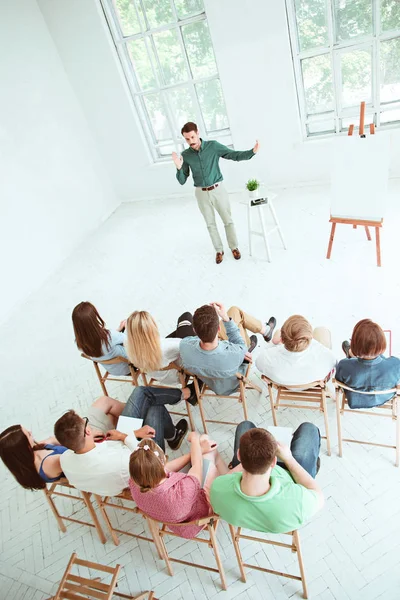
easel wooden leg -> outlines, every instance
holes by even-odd
[[[257,207],[259,208],[258,209],[261,226],[265,244],[268,262],[271,262],[271,258],[269,245],[264,220],[262,209],[262,205]]]
[[[368,241],[371,241],[371,237],[370,233],[369,228],[368,226],[365,226],[365,230],[367,237]]]
[[[251,232],[251,226],[252,228],[251,219],[251,205],[249,201],[248,206],[248,226],[249,246],[249,255],[252,256],[252,251]]]
[[[333,242],[336,228],[336,223],[332,223],[330,237],[327,254],[327,259],[330,259]]]
[[[279,234],[281,240],[283,245],[284,249],[287,249],[283,235],[275,211],[272,201],[273,200],[269,200],[268,203],[273,218]]]
[[[377,266],[381,267],[381,258],[380,239],[380,232],[379,227],[375,227],[376,243],[377,262]]]

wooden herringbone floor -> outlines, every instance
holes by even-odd
[[[173,328],[177,315],[207,302],[221,299],[227,306],[235,304],[263,319],[275,314],[280,324],[289,314],[302,313],[315,325],[325,325],[332,330],[335,353],[341,358],[340,346],[357,320],[369,316],[394,332],[394,353],[400,353],[398,251],[396,240],[399,220],[398,185],[392,183],[390,208],[383,231],[383,268],[376,269],[373,242],[367,243],[363,230],[338,229],[331,262],[324,259],[328,238],[328,194],[324,187],[283,191],[275,204],[288,242],[288,251],[281,249],[278,239],[272,238],[273,263],[265,263],[261,239],[256,242],[257,259],[248,256],[245,208],[233,197],[233,210],[241,242],[243,259],[236,263],[226,251],[223,264],[216,267],[206,230],[193,198],[124,205],[62,265],[46,284],[17,309],[12,318],[1,327],[1,429],[18,422],[30,427],[37,439],[51,434],[53,423],[63,411],[71,407],[85,413],[85,409],[101,392],[91,365],[81,359],[74,345],[70,316],[73,306],[83,299],[94,302],[111,327],[135,309],[147,309],[157,318],[163,335]],[[298,583],[257,572],[249,572],[247,584],[241,582],[226,525],[218,533],[229,589],[222,593],[217,575],[176,565],[174,577],[169,577],[150,544],[123,537],[116,548],[109,539],[103,547],[89,528],[73,524],[61,535],[41,493],[29,493],[18,487],[10,475],[1,466],[0,511],[1,526],[0,563],[0,599],[41,600],[52,594],[72,551],[89,560],[123,565],[120,590],[133,593],[154,588],[157,597],[167,600],[203,598],[249,599],[301,597]],[[326,495],[325,509],[301,531],[310,598],[327,600],[398,599],[400,595],[400,470],[393,467],[394,451],[345,444],[343,459],[337,457],[335,414],[332,400],[329,409],[333,446],[332,456],[327,458],[323,442],[321,470],[318,479]],[[280,569],[295,567],[293,555],[250,542],[242,545],[245,558]],[[393,435],[394,426],[350,415],[345,425],[346,435],[387,440]],[[211,562],[210,551],[195,542],[172,538],[168,546],[186,560]],[[273,423],[264,390],[263,395],[249,394],[250,417],[259,426]],[[227,461],[232,457],[233,428],[213,425],[210,429]],[[322,425],[320,416],[309,411],[283,411],[279,414],[280,424],[295,426],[306,419]],[[240,409],[228,400],[208,405],[209,414],[240,416]],[[126,399],[131,388],[117,384],[109,390],[120,399]],[[113,518],[140,529],[141,525],[126,513]]]

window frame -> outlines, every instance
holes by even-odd
[[[217,62],[210,33],[211,46],[214,54],[216,66],[216,73],[210,76],[197,78],[193,76],[189,58],[182,32],[182,27],[190,24],[204,21],[208,25],[208,19],[204,8],[199,12],[188,17],[180,19],[175,4],[174,0],[170,0],[173,19],[171,23],[166,24],[155,27],[150,27],[142,0],[131,0],[140,24],[141,18],[137,9],[137,3],[141,4],[146,30],[133,34],[124,36],[123,32],[113,0],[99,0],[120,61],[129,92],[135,106],[148,148],[154,163],[162,163],[171,160],[169,152],[167,156],[161,154],[162,148],[174,146],[175,152],[183,152],[184,142],[180,134],[180,127],[178,132],[173,114],[165,95],[167,91],[182,88],[188,88],[195,112],[192,119],[198,124],[199,129],[211,139],[216,139],[228,145],[232,145],[232,137],[227,109],[224,96]],[[169,30],[176,31],[188,78],[180,83],[167,84],[163,80],[163,72],[153,38],[153,34]],[[216,130],[207,130],[196,88],[197,84],[215,80],[219,81],[225,106],[228,127]],[[131,40],[143,39],[151,65],[156,86],[151,89],[142,90],[129,55],[128,44]],[[155,137],[151,119],[145,107],[144,97],[153,94],[159,94],[165,115],[172,138],[165,141],[157,141]],[[150,45],[153,51],[148,51]]]
[[[380,43],[390,40],[400,38],[400,28],[387,31],[381,31],[380,0],[372,0],[372,34],[365,35],[344,41],[336,42],[336,35],[334,13],[334,0],[325,0],[325,7],[327,19],[327,27],[328,45],[301,51],[296,16],[295,0],[286,0],[286,10],[289,38],[291,49],[302,135],[304,141],[347,134],[348,127],[343,127],[342,123],[343,119],[354,118],[354,126],[358,127],[359,106],[342,107],[342,81],[340,61],[340,57],[344,52],[371,49],[371,102],[366,103],[366,114],[373,114],[373,121],[376,127],[387,129],[400,127],[400,120],[385,123],[381,123],[381,113],[400,108],[400,99],[389,102],[381,102],[380,97]],[[309,115],[307,111],[305,89],[301,63],[303,59],[312,58],[321,55],[328,55],[330,59],[332,68],[332,78],[334,109]],[[309,133],[309,126],[323,122],[332,117],[334,124],[334,131],[318,133]]]

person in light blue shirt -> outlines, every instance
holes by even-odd
[[[350,342],[344,340],[342,347],[347,357],[338,363],[336,371],[336,379],[350,387],[364,392],[388,390],[393,388],[400,383],[400,359],[393,356],[386,358],[383,354],[386,349],[386,340],[385,335],[381,327],[369,319],[363,319],[355,325]],[[393,397],[393,393],[388,394],[368,395],[346,391],[346,397],[350,408],[354,409],[367,408],[382,405]]]
[[[74,308],[72,315],[72,319],[76,343],[79,349],[92,359],[101,364],[104,361],[120,357],[128,359],[124,344],[127,335],[123,332],[127,322],[123,320],[117,330],[110,330],[105,327],[105,321],[102,319],[94,305],[89,302],[82,302]],[[130,371],[128,362],[108,365],[103,366],[110,374],[120,376],[130,375]]]
[[[245,373],[248,365],[242,361],[251,361],[251,352],[257,344],[257,338],[254,334],[249,340],[244,332],[246,328],[255,333],[261,333],[266,341],[270,341],[277,320],[272,316],[266,324],[245,313],[236,307],[233,307],[227,312],[222,304],[216,302],[209,305],[205,305],[196,310],[193,317],[193,326],[198,336],[184,338],[180,344],[180,354],[183,366],[185,370],[196,375],[213,391],[218,395],[230,395],[238,389],[239,383],[235,373]],[[219,318],[221,318],[224,328],[220,327]],[[245,342],[250,340],[250,346]]]

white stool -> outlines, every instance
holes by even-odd
[[[268,240],[268,236],[278,230],[278,232],[284,248],[286,250],[286,246],[282,231],[277,218],[273,204],[273,200],[278,196],[272,193],[263,193],[261,192],[259,197],[248,198],[247,202],[248,214],[249,255],[252,256],[252,244],[251,235],[257,235],[263,237],[266,249],[267,257],[268,261],[271,262],[271,254]],[[264,220],[263,207],[268,207],[270,211],[275,224],[274,227],[267,231]],[[252,213],[257,209],[262,231],[261,232],[252,230]]]

